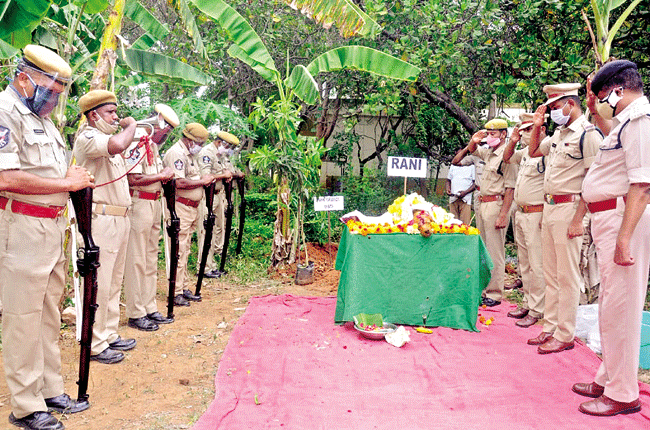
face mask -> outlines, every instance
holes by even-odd
[[[522,147],[526,147],[529,145],[531,137],[531,133],[529,132],[525,132],[521,134],[520,142]]]
[[[170,128],[165,125],[161,128],[157,129],[156,130],[151,138],[151,140],[157,144],[158,146],[163,145],[166,141],[171,131],[171,128]]]
[[[193,143],[193,146],[189,148],[189,150],[190,154],[195,155],[199,153],[202,148],[203,147],[195,143]]]
[[[226,153],[228,156],[232,156],[234,153],[234,149],[228,149]]]
[[[115,125],[107,123],[96,111],[95,113],[97,114],[98,118],[95,123],[95,128],[96,128],[101,132],[107,135],[111,135],[118,131],[118,126],[116,123]]]
[[[616,106],[622,97],[616,94],[615,90],[613,89],[604,100],[599,100],[597,107],[597,112],[603,119],[607,120],[611,120],[613,117],[615,112]]]
[[[486,138],[488,146],[493,149],[497,147],[501,141],[501,138],[489,136]]]
[[[20,95],[21,100],[28,108],[33,113],[42,118],[48,116],[54,109],[57,106],[59,98],[59,93],[55,92],[49,88],[35,84],[31,77],[27,73],[26,75],[34,87],[34,94],[30,97]]]
[[[563,110],[566,105],[566,102],[565,105],[558,109],[552,110],[551,111],[550,116],[552,120],[552,121],[561,126],[566,124],[568,121],[570,117],[570,115],[565,115],[563,114]]]

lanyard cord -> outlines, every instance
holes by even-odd
[[[100,184],[96,185],[95,188],[101,187],[115,182],[125,177],[139,164],[143,161],[146,154],[149,165],[152,165],[153,161],[153,152],[150,145],[151,145],[150,139],[148,135],[145,135],[140,138],[138,145],[133,149],[129,155],[133,153],[137,149],[144,146],[146,149],[146,153],[139,158],[137,162],[122,175],[110,181]],[[124,154],[121,156],[126,159],[131,157],[124,157]]]

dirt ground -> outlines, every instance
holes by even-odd
[[[295,266],[284,269],[270,280],[242,287],[228,282],[228,275],[222,280],[204,279],[202,290],[202,302],[174,309],[175,322],[152,332],[142,332],[127,326],[123,310],[119,333],[124,338],[135,338],[138,344],[134,350],[125,353],[126,359],[118,364],[108,365],[91,362],[89,388],[91,408],[81,413],[60,417],[67,430],[93,430],[169,430],[190,428],[205,411],[215,396],[214,380],[219,362],[236,321],[244,312],[250,297],[284,293],[307,296],[335,296],[340,272],[332,270],[337,247],[332,245],[330,258],[326,248],[309,246],[309,259],[315,261],[315,283],[302,286],[294,284]],[[60,343],[66,392],[76,399],[77,392],[79,345],[75,338],[75,327],[67,327],[62,330]],[[16,429],[6,421],[10,411],[10,400],[4,376],[0,380],[0,429]],[[164,270],[159,274],[158,309],[166,315],[166,286]]]
[[[309,259],[315,262],[315,283],[302,286],[294,284],[295,266],[286,268],[263,282],[240,286],[228,282],[228,275],[222,280],[205,279],[202,290],[203,301],[187,307],[175,307],[175,323],[162,326],[157,332],[143,332],[127,327],[123,312],[119,330],[122,337],[136,339],[138,343],[135,349],[127,353],[124,361],[115,365],[106,365],[92,362],[89,385],[91,409],[78,414],[61,416],[62,420],[68,430],[170,430],[190,428],[205,411],[214,397],[214,380],[218,365],[236,321],[244,313],[250,297],[272,294],[288,294],[308,296],[330,296],[336,294],[340,272],[333,269],[337,246],[333,244],[329,254],[327,247],[309,246]],[[62,350],[63,374],[67,393],[76,398],[78,373],[79,347],[73,327],[62,329],[60,345]],[[4,377],[0,379],[0,428],[16,429],[6,421],[10,411],[9,396]],[[166,282],[159,282],[158,307],[166,315]],[[640,374],[642,381],[650,382],[650,370]],[[508,274],[506,283],[511,282],[514,275]],[[164,271],[158,278],[164,278]]]

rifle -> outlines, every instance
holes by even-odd
[[[88,396],[87,392],[88,388],[92,333],[97,307],[97,270],[100,265],[99,261],[100,251],[99,247],[94,243],[91,230],[93,189],[89,187],[77,191],[70,192],[70,197],[74,208],[78,229],[84,240],[84,248],[78,250],[77,268],[79,273],[84,279],[83,313],[80,346],[80,358],[77,403],[88,403]]]
[[[223,181],[224,185],[224,189],[227,205],[225,213],[226,219],[224,230],[224,240],[221,257],[220,264],[220,271],[224,272],[226,258],[230,237],[230,233],[232,225],[233,206],[232,201],[232,181],[227,181],[224,179]]]
[[[245,211],[246,207],[245,194],[245,181],[243,177],[237,179],[237,181],[240,197],[239,213],[240,217],[239,222],[239,228],[237,240],[236,255],[240,255],[245,221]]]
[[[179,255],[179,242],[180,220],[175,211],[176,187],[175,179],[170,179],[169,181],[161,183],[170,217],[169,224],[165,227],[170,241],[170,254],[168,298],[167,309],[167,318],[173,320],[174,298],[176,283],[177,270]]]
[[[205,194],[205,202],[207,209],[207,216],[203,223],[205,231],[204,241],[202,250],[200,263],[197,278],[197,282],[195,291],[195,295],[199,297],[199,301],[201,300],[200,293],[202,281],[203,280],[205,267],[207,263],[207,259],[210,251],[212,238],[216,217],[213,211],[213,204],[215,189],[215,181],[207,185],[204,186]]]

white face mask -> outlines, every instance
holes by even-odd
[[[551,110],[550,115],[552,121],[561,126],[566,124],[569,121],[570,115],[565,115],[563,114],[563,110],[567,103],[565,103],[561,108],[553,110]]]
[[[603,100],[599,100],[597,107],[597,112],[603,119],[607,120],[611,120],[613,118],[618,102],[623,98],[616,93],[616,89],[612,89],[608,96]]]
[[[202,148],[203,147],[193,142],[192,146],[189,149],[190,154],[195,155],[199,153],[201,150]]]
[[[95,128],[96,128],[103,133],[107,135],[111,135],[118,131],[119,125],[117,124],[110,124],[105,121],[97,112],[95,112],[97,115],[99,119],[95,121]]]
[[[531,131],[529,130],[526,131],[521,133],[520,143],[523,149],[529,145],[531,137]]]

